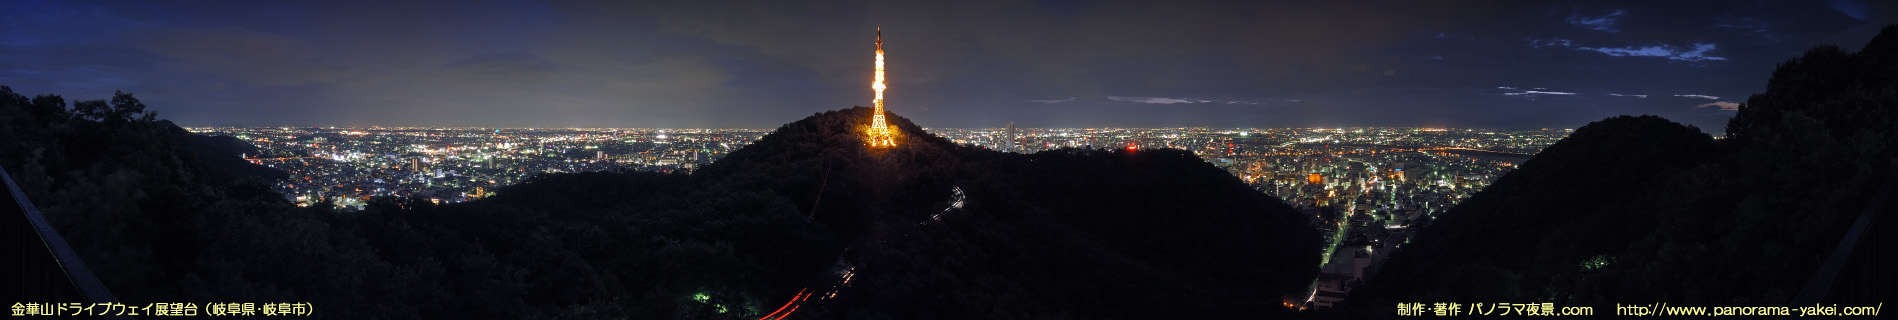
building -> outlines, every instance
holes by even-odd
[[[1014,152],[1016,147],[1017,133],[1016,128],[1013,122],[1008,122],[1005,128],[1006,135],[1002,145],[1002,151],[1007,152]]]

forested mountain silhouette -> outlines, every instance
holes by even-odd
[[[1360,315],[1387,314],[1397,302],[1460,301],[1507,302],[1552,302],[1556,305],[1603,307],[1617,303],[1670,302],[1687,306],[1785,306],[1815,283],[1835,284],[1828,290],[1806,293],[1840,305],[1873,305],[1891,296],[1891,288],[1898,287],[1889,272],[1892,262],[1889,218],[1868,224],[1862,238],[1846,238],[1848,229],[1866,216],[1889,215],[1898,132],[1898,26],[1888,26],[1859,52],[1849,53],[1834,46],[1820,46],[1780,65],[1767,83],[1766,91],[1750,97],[1727,126],[1725,139],[1714,139],[1694,129],[1651,116],[1610,118],[1584,126],[1444,214],[1391,259],[1385,271],[1354,294],[1345,309]],[[1830,280],[1822,270],[1834,255],[1841,255],[1843,271]],[[1837,252],[1842,243],[1856,245],[1854,250]]]

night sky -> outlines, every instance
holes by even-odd
[[[104,99],[116,90],[134,93],[163,117],[185,125],[332,125],[564,127],[773,128],[816,112],[870,104],[874,27],[882,24],[889,67],[888,109],[927,127],[999,127],[1010,121],[1024,127],[1297,127],[1400,126],[1526,128],[1570,128],[1617,114],[1656,114],[1719,133],[1734,104],[1763,89],[1775,65],[1822,43],[1855,50],[1898,13],[1892,1],[1374,1],[1325,1],[1297,4],[1244,1],[976,1],[928,6],[867,1],[736,3],[685,1],[672,4],[513,1],[371,2],[303,1],[157,2],[7,1],[0,13],[0,83],[27,95],[53,93],[72,99]]]

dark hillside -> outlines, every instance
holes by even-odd
[[[692,179],[706,189],[767,191],[786,198],[850,249],[840,257],[845,264],[860,266],[859,283],[839,291],[840,299],[821,310],[832,316],[894,316],[904,318],[985,318],[1048,315],[1112,317],[1158,317],[1168,315],[1235,316],[1276,310],[1279,295],[1300,291],[1316,269],[1317,235],[1286,204],[1247,188],[1235,178],[1188,153],[1172,150],[1126,152],[1068,149],[1030,155],[1006,154],[957,146],[893,115],[890,120],[903,131],[898,147],[887,150],[866,149],[857,129],[868,123],[868,107],[822,113],[791,124],[695,173]],[[964,206],[952,209],[960,190]]]
[[[1652,116],[1635,117],[1619,116],[1586,125],[1447,212],[1392,258],[1376,285],[1365,290],[1371,296],[1401,292],[1400,296],[1418,299],[1459,300],[1480,297],[1500,301],[1528,301],[1547,297],[1547,284],[1582,261],[1625,248],[1662,219],[1647,207],[1662,199],[1649,198],[1659,185],[1671,182],[1686,169],[1709,158],[1716,149],[1712,139],[1697,129]]]
[[[1818,47],[1780,65],[1762,93],[1752,96],[1728,125],[1728,139],[1710,141],[1689,129],[1654,118],[1615,117],[1586,126],[1451,210],[1392,259],[1386,272],[1353,295],[1350,313],[1385,314],[1397,301],[1532,301],[1600,308],[1638,300],[1700,306],[1786,306],[1804,291],[1810,303],[1873,303],[1889,299],[1896,284],[1891,274],[1864,270],[1890,270],[1892,253],[1889,236],[1846,237],[1854,225],[1873,231],[1888,230],[1898,143],[1898,37],[1898,26],[1888,27],[1859,53],[1848,53],[1831,46]],[[1855,250],[1835,250],[1856,243]]]

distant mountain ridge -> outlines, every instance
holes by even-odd
[[[256,156],[260,154],[257,147],[234,137],[223,135],[210,136],[191,133],[168,120],[159,120],[156,124],[178,143],[189,149],[199,162],[212,172],[222,178],[229,179],[238,179],[249,177],[272,181],[288,178],[288,172],[248,162],[241,157],[246,154]]]

